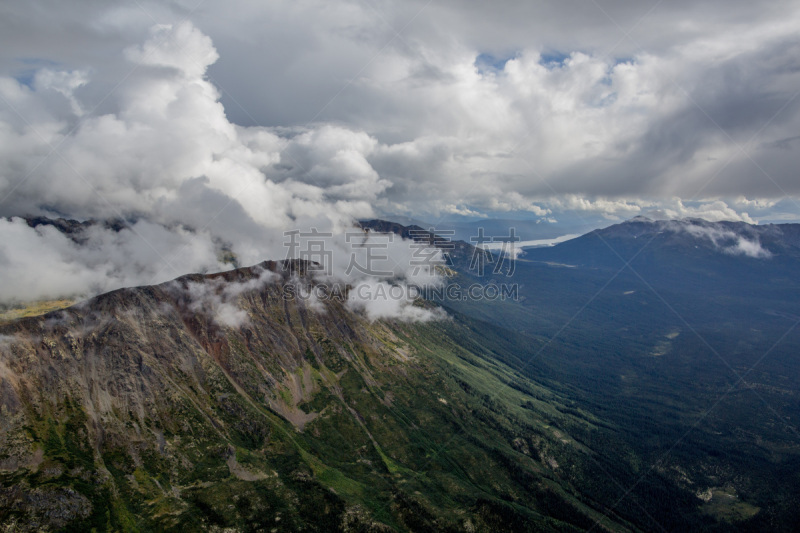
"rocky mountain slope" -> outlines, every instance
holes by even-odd
[[[116,290],[61,311],[0,325],[0,521],[7,529],[23,531],[55,530],[418,531],[565,531],[587,529],[622,531],[636,529],[592,498],[601,479],[591,446],[609,432],[606,426],[551,389],[515,370],[530,341],[458,316],[429,323],[369,322],[340,300],[291,298],[312,283],[303,263],[270,263],[208,276],[190,275],[164,285]]]

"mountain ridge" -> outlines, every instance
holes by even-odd
[[[498,341],[490,344],[460,319],[418,324],[368,320],[348,310],[342,300],[330,299],[317,304],[285,298],[285,285],[309,282],[303,262],[267,262],[257,266],[208,275],[188,275],[158,286],[118,289],[69,308],[0,326],[0,409],[4,414],[0,437],[0,521],[22,530],[81,528],[137,530],[261,529],[370,531],[571,530],[593,526],[618,531],[634,529],[617,516],[603,517],[600,505],[580,496],[558,465],[585,463],[587,451],[568,432],[600,431],[589,414],[565,415],[569,401],[506,366],[517,357]],[[246,312],[246,319],[229,323],[224,304]]]

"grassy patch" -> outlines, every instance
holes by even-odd
[[[10,322],[17,319],[21,318],[39,316],[54,311],[66,308],[74,304],[76,300],[66,299],[59,300],[46,300],[22,304],[0,312],[0,323]]]

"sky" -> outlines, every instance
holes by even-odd
[[[522,220],[543,230],[524,238],[552,237],[645,214],[655,218],[697,217],[758,223],[800,220],[800,2],[619,1],[485,2],[440,0],[270,1],[4,1],[0,7],[0,217],[35,215],[130,220],[131,229],[116,233],[97,228],[81,249],[56,232],[31,229],[14,217],[0,220],[0,273],[19,282],[0,291],[0,301],[94,291],[165,280],[191,271],[220,269],[219,247],[233,250],[244,265],[285,254],[284,231],[315,226],[339,234],[355,219],[376,217],[421,220],[432,225],[498,219]]]

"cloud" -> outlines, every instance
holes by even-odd
[[[170,287],[173,292],[185,292],[189,300],[188,308],[195,313],[203,313],[208,315],[220,325],[232,328],[237,328],[250,323],[248,313],[238,305],[238,297],[247,291],[256,291],[268,284],[273,283],[279,278],[277,274],[268,270],[263,270],[258,277],[244,282],[228,281],[218,278],[207,279],[201,282],[188,282],[185,288],[175,283]]]
[[[799,108],[791,100],[800,81],[800,7],[784,3],[766,7],[744,2],[682,1],[635,7],[619,2],[568,8],[558,3],[503,2],[501,8],[474,2],[386,2],[379,6],[347,1],[334,4],[313,0],[190,6],[182,2],[51,2],[10,0],[0,10],[0,216],[35,214],[131,221],[126,233],[94,228],[88,253],[61,236],[4,223],[4,264],[23,281],[0,298],[91,292],[132,283],[156,283],[189,271],[220,269],[219,257],[232,252],[243,265],[283,256],[285,230],[315,227],[342,235],[354,219],[397,213],[432,219],[448,215],[490,217],[505,213],[568,224],[579,218],[616,220],[644,213],[751,222],[774,214],[784,219],[796,211]],[[55,270],[61,273],[36,288],[33,279]]]
[[[214,47],[211,39],[189,23],[182,23],[174,26],[170,24],[157,24],[151,30],[151,37],[143,45],[130,47],[125,50],[125,55],[128,60],[135,64],[174,69],[182,74],[188,79],[196,79],[204,75],[207,68],[219,59],[219,55]]]
[[[441,212],[449,214],[453,214],[468,217],[487,218],[487,215],[478,211],[467,208],[467,207],[450,204],[441,207]]]
[[[736,255],[740,254],[755,258],[768,258],[772,256],[770,252],[761,247],[760,243],[757,241],[750,241],[740,237],[734,249],[726,249],[726,252]]]
[[[237,169],[230,159],[219,165],[207,164],[189,140],[216,132],[222,141],[251,134],[231,124],[262,125],[247,157],[278,158],[257,164],[281,190],[315,198],[306,205],[313,211],[321,198],[388,212],[439,216],[450,205],[472,214],[520,210],[547,217],[548,202],[572,195],[591,202],[616,200],[657,203],[676,196],[686,201],[746,197],[756,201],[800,193],[795,173],[798,146],[793,145],[800,114],[791,101],[798,79],[800,7],[784,3],[767,8],[715,0],[635,6],[615,2],[571,8],[555,3],[502,2],[502,7],[489,9],[477,2],[387,2],[377,6],[347,1],[333,5],[316,0],[280,1],[265,3],[235,2],[234,6],[203,5],[193,11],[182,3],[139,2],[136,7],[112,0],[99,9],[77,1],[47,10],[47,16],[21,2],[7,2],[0,37],[7,46],[0,54],[1,69],[22,80],[42,63],[51,72],[91,73],[91,83],[61,85],[70,98],[49,90],[69,107],[68,98],[88,109],[100,102],[98,114],[119,116],[116,98],[103,99],[109,89],[130,95],[127,115],[170,112],[194,93],[220,92],[197,109],[215,128],[186,119],[183,131],[148,123],[164,133],[149,151],[186,155],[171,164],[158,157],[149,174],[157,181],[194,161],[193,177],[208,176],[211,188],[226,189],[207,167],[227,176]],[[13,101],[24,117],[37,114],[38,93],[29,105]],[[197,81],[177,97],[169,78]],[[113,50],[121,50],[139,66],[115,60]],[[48,139],[58,122],[38,128]],[[107,160],[103,151],[90,168]],[[11,51],[24,50],[26,63]]]
[[[212,241],[207,234],[191,232],[181,228],[170,229],[144,221],[140,221],[118,232],[101,227],[91,228],[84,233],[85,242],[79,245],[51,226],[32,228],[22,218],[0,219],[0,266],[4,279],[15,281],[0,285],[0,302],[27,301],[60,297],[77,297],[106,291],[123,286],[148,284],[155,280],[163,281],[187,272],[217,270],[224,266],[218,260]],[[182,251],[180,255],[171,255],[176,248]],[[168,265],[163,259],[167,256],[171,257]]]
[[[415,306],[414,302],[418,293],[405,284],[393,284],[374,279],[361,281],[351,289],[347,303],[351,309],[364,312],[370,320],[376,320],[390,318],[403,321],[423,322],[433,320],[440,320],[446,318],[446,312],[440,308],[429,309]]]
[[[44,68],[36,72],[33,82],[34,86],[38,92],[44,92],[50,90],[60,94],[66,99],[70,106],[70,110],[74,115],[79,116],[83,114],[83,109],[74,92],[88,82],[88,73],[85,71],[56,71],[48,68]]]
[[[323,314],[327,312],[324,302],[325,298],[330,293],[322,293],[309,283],[304,283],[298,277],[292,280],[298,290],[297,291],[296,298],[305,302],[308,307],[317,313]]]
[[[370,320],[392,318],[407,321],[426,321],[445,317],[444,312],[415,306],[415,302],[422,289],[441,286],[444,281],[436,269],[445,264],[441,251],[393,234],[366,233],[353,227],[344,232],[337,234],[315,235],[305,232],[296,238],[297,248],[291,252],[291,257],[315,261],[319,266],[315,273],[314,285],[308,282],[297,287],[296,297],[306,302],[313,310],[322,311],[322,300],[347,296],[347,304],[350,309],[362,313]]]
[[[326,197],[331,199],[375,201],[391,184],[389,180],[381,178],[367,159],[374,151],[378,143],[375,139],[363,132],[358,132],[325,124],[317,129],[300,134],[290,140],[282,154],[286,179],[322,188]]]
[[[657,202],[677,196],[685,200],[730,197],[783,196],[782,190],[796,195],[799,185],[791,171],[797,152],[774,154],[753,140],[766,137],[789,138],[799,119],[795,105],[780,109],[792,97],[797,80],[797,10],[760,11],[741,3],[734,6],[705,1],[695,4],[659,5],[653,13],[616,4],[603,7],[612,19],[594,6],[568,10],[549,5],[508,2],[491,12],[474,3],[457,8],[450,2],[431,6],[398,37],[391,34],[393,23],[401,27],[425,4],[384,3],[379,10],[348,3],[346,8],[328,10],[323,21],[306,12],[314,3],[290,10],[280,7],[243,10],[240,19],[277,16],[290,25],[301,10],[307,17],[298,33],[309,38],[283,57],[265,59],[271,79],[260,86],[276,97],[267,103],[239,101],[258,122],[309,127],[308,121],[331,122],[355,132],[366,132],[375,142],[361,154],[377,175],[391,183],[375,204],[380,209],[418,215],[447,213],[451,205],[475,217],[488,211],[523,210],[527,204],[549,209],[547,201],[571,194],[592,202],[603,199]],[[238,66],[224,58],[215,67],[234,77]],[[304,68],[320,64],[337,65],[338,75],[322,69]],[[611,19],[634,29],[627,39]],[[492,69],[483,68],[480,57],[494,56]],[[512,193],[523,199],[519,204],[501,199]],[[266,49],[272,41],[264,36],[256,41]],[[331,89],[324,98],[317,94],[322,86]],[[353,23],[345,29],[342,20],[351,15]],[[681,27],[681,32],[665,32],[663,27]]]
[[[697,202],[696,205],[685,205],[683,201],[679,198],[673,198],[671,201],[659,203],[658,207],[645,212],[645,215],[651,218],[664,220],[688,218],[701,218],[710,222],[725,221],[739,221],[750,224],[758,223],[750,217],[747,212],[741,212],[737,211],[731,207],[725,202],[720,200],[709,202]]]
[[[696,224],[691,221],[670,221],[667,227],[677,232],[685,232],[695,237],[709,240],[718,250],[730,255],[742,255],[753,258],[766,259],[772,257],[772,253],[762,247],[758,238],[754,236],[750,239],[733,231],[714,226],[709,226],[701,224]]]

